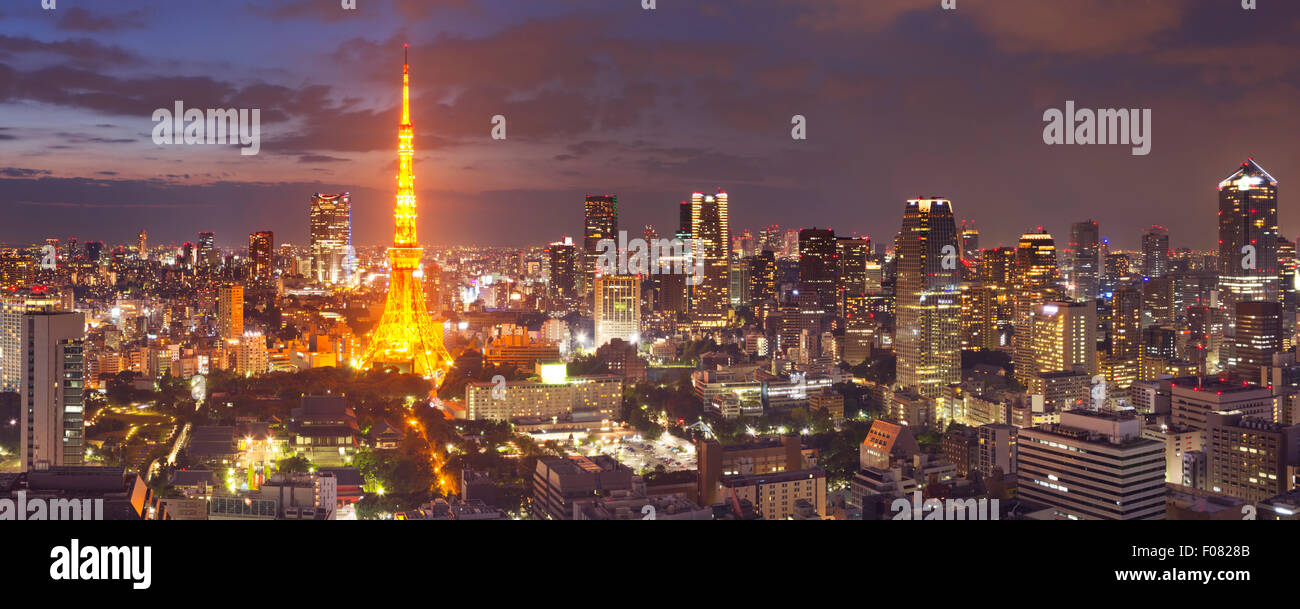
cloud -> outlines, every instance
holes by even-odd
[[[115,203],[109,204],[103,203],[48,201],[17,201],[18,205],[33,207],[52,207],[94,209],[166,209],[216,207],[212,204],[196,204],[164,203],[153,204],[141,203]]]
[[[1156,36],[1179,28],[1183,17],[1189,9],[1189,3],[1181,1],[1097,0],[959,0],[957,10],[942,10],[938,3],[913,0],[817,0],[779,0],[797,10],[796,25],[818,31],[877,33],[897,25],[904,17],[919,16],[932,20],[936,27],[962,21],[971,22],[1001,50],[1016,53],[1039,52],[1092,54],[1126,54],[1153,47]],[[931,41],[916,40],[915,44],[927,44]]]
[[[298,161],[300,163],[323,163],[346,162],[350,162],[351,159],[335,157],[326,155],[317,155],[305,154],[299,156]]]
[[[20,178],[26,178],[44,175],[50,175],[51,171],[36,169],[9,167],[0,168],[0,176]]]
[[[407,21],[421,21],[431,18],[440,11],[450,9],[461,10],[478,9],[477,5],[471,0],[394,0],[393,4],[397,14]]]
[[[11,36],[0,34],[0,59],[7,59],[23,54],[45,53],[68,60],[79,66],[101,66],[118,65],[143,62],[140,57],[128,50],[116,45],[107,45],[88,38],[77,38],[51,42],[42,41],[27,37]]]
[[[93,14],[85,9],[78,7],[73,7],[59,12],[61,16],[56,25],[57,29],[64,30],[90,32],[105,32],[144,27],[146,23],[142,12],[137,10],[118,15],[104,14]]]

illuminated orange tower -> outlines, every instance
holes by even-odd
[[[410,115],[409,62],[403,60],[402,121],[399,127],[399,171],[397,179],[394,244],[387,250],[392,265],[384,314],[372,334],[370,344],[360,362],[362,368],[379,367],[395,367],[404,372],[419,374],[440,384],[454,362],[443,344],[442,324],[435,322],[427,309],[423,286],[423,273],[420,265],[423,253],[417,239],[416,222],[417,217],[413,170],[413,128]]]

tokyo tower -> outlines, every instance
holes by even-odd
[[[420,265],[423,253],[417,239],[416,224],[417,213],[413,171],[413,129],[410,112],[409,75],[409,60],[403,60],[402,117],[399,129],[399,170],[397,182],[394,243],[388,250],[391,266],[386,305],[381,319],[372,333],[370,344],[360,362],[360,368],[391,367],[430,378],[439,385],[454,362],[443,344],[442,324],[436,323],[427,309],[423,286],[423,273]]]

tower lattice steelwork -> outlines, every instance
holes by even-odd
[[[439,385],[454,362],[443,344],[442,325],[436,322],[427,310],[423,286],[423,274],[420,265],[424,249],[418,243],[416,225],[417,214],[413,170],[413,128],[410,115],[409,62],[404,60],[403,75],[402,120],[399,129],[399,171],[397,179],[394,244],[387,250],[392,265],[384,314],[372,334],[370,343],[360,363],[363,368],[375,366],[391,366],[434,379]]]

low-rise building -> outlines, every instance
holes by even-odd
[[[811,468],[773,473],[730,476],[724,477],[720,482],[724,496],[752,502],[760,516],[766,520],[776,520],[793,519],[798,512],[802,519],[813,519],[807,510],[799,511],[799,500],[807,501],[818,515],[826,514],[826,472],[819,468]]]
[[[633,491],[616,491],[605,497],[599,497],[573,502],[573,520],[713,520],[713,512],[710,508],[698,506],[682,495],[672,494],[647,496]]]
[[[630,490],[632,486],[633,471],[610,456],[598,455],[593,457],[574,456],[566,458],[550,457],[539,459],[533,477],[532,511],[539,518],[559,520],[569,520],[573,518],[573,505],[575,501],[588,500],[620,490]]]
[[[599,415],[598,421],[616,420],[621,410],[623,394],[623,379],[617,376],[605,375],[568,377],[563,363],[538,364],[539,376],[538,380],[522,381],[476,382],[467,384],[465,392],[466,417],[471,420],[509,421],[531,417],[549,419],[571,416]]]
[[[1080,410],[1062,412],[1060,423],[1018,430],[1017,461],[1018,493],[1021,498],[1051,507],[1056,518],[1065,519],[1136,520],[1163,519],[1165,514],[1165,472],[1164,443],[1141,438],[1141,423],[1137,417],[1127,412]]]

